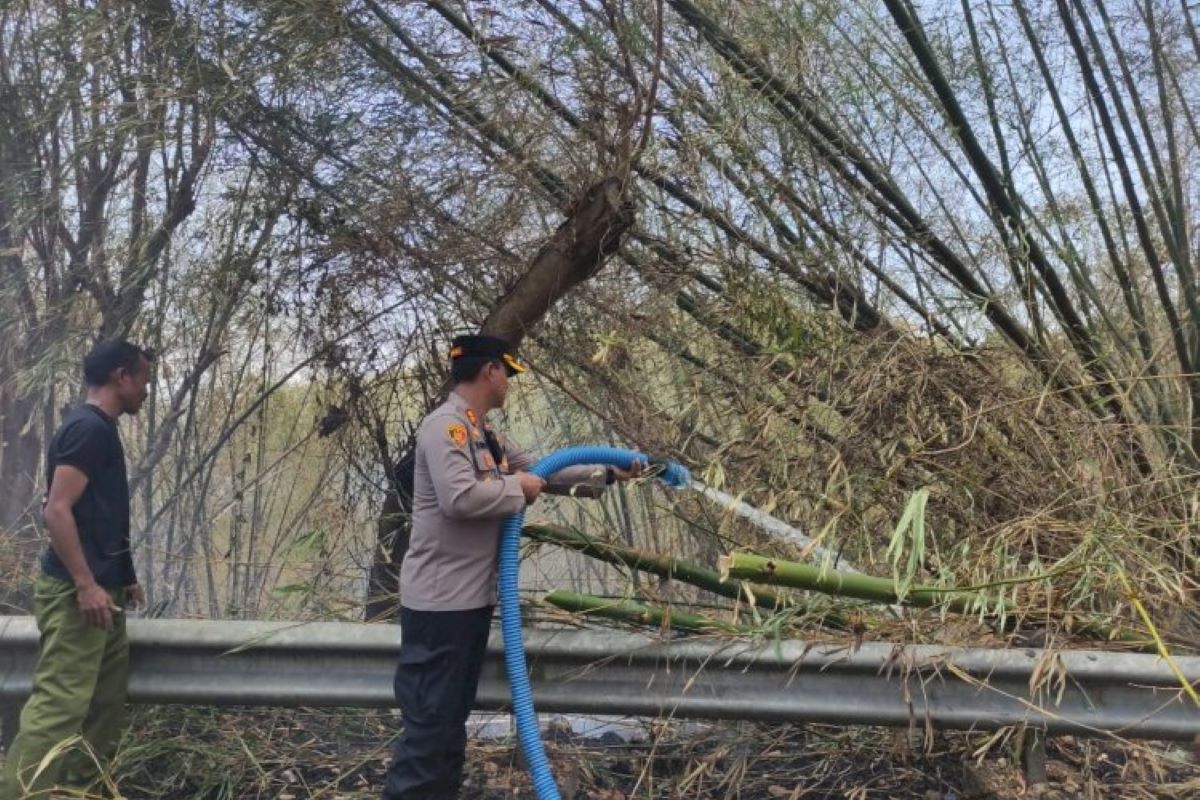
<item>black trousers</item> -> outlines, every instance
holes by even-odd
[[[395,747],[393,761],[388,771],[383,796],[384,800],[448,800],[456,797],[461,783],[466,749],[466,722],[474,701],[486,650],[494,607],[462,611],[416,611],[401,606],[402,641],[394,683],[395,696],[403,716],[403,730]]]

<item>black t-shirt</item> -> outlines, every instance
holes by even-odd
[[[47,495],[57,465],[68,465],[80,470],[89,478],[86,488],[72,509],[85,558],[98,584],[108,589],[119,588],[137,583],[130,551],[130,505],[125,458],[115,421],[95,405],[84,404],[70,410],[49,445],[47,464]],[[42,570],[49,575],[71,582],[70,574],[52,547],[48,547],[42,558]]]

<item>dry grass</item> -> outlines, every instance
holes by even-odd
[[[801,528],[864,571],[887,578],[899,572],[886,554],[891,547],[900,565],[913,561],[912,582],[989,589],[1006,632],[1019,629],[1041,641],[1078,643],[1114,632],[1151,641],[1151,625],[1170,646],[1194,648],[1197,642],[1193,537],[1196,510],[1195,471],[1165,451],[1161,431],[1125,427],[1040,386],[1021,362],[1003,349],[958,353],[925,338],[894,332],[862,336],[815,314],[784,335],[765,322],[754,331],[778,347],[756,358],[715,346],[706,351],[702,335],[686,341],[691,350],[704,356],[708,369],[682,374],[652,353],[600,372],[574,388],[630,439],[653,451],[680,453],[698,476]],[[803,554],[693,496],[681,495],[671,510],[691,526],[684,552],[706,558],[737,548],[796,558]],[[895,524],[917,491],[929,492],[921,541]],[[918,622],[880,633],[905,640],[938,641],[944,622],[939,615],[927,627]],[[956,624],[958,641],[995,642],[996,626]],[[1139,470],[1133,449],[1139,446],[1150,467],[1148,475]],[[636,544],[653,550],[655,532]],[[723,308],[723,319],[736,320],[735,309]]]
[[[1049,742],[1047,787],[1026,787],[1015,762],[1015,737],[942,732],[925,744],[901,731],[810,725],[724,724],[717,726],[645,723],[646,739],[630,744],[615,739],[583,740],[556,732],[548,735],[548,753],[565,798],[600,800],[692,798],[699,800],[763,800],[783,798],[967,798],[990,786],[994,797],[1129,798],[1186,798],[1200,790],[1200,770],[1176,763],[1175,749],[1159,743],[1125,747],[1065,737]],[[297,711],[262,712],[199,709],[140,709],[116,770],[119,788],[128,799],[293,800],[378,797],[397,721],[386,712]],[[532,796],[530,784],[509,740],[471,741],[464,797],[482,800]]]

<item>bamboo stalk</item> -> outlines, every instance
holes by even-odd
[[[544,596],[544,601],[569,612],[601,617],[625,623],[650,627],[679,629],[702,633],[743,633],[751,631],[750,627],[714,619],[687,612],[650,606],[630,599],[614,599],[574,593],[563,590],[555,590]]]
[[[921,243],[922,249],[951,275],[959,286],[981,302],[983,312],[999,330],[1034,361],[1043,358],[1040,345],[1030,336],[1021,323],[985,286],[982,278],[962,261],[954,251],[933,232],[931,227],[894,182],[834,125],[815,111],[811,104],[763,65],[746,53],[736,41],[689,0],[667,0],[680,17],[719,53],[727,63],[789,121],[814,148],[823,160],[867,201],[908,236]]]
[[[823,569],[805,564],[743,553],[735,553],[720,558],[720,575],[732,578],[805,589],[842,597],[851,597],[890,604],[930,607],[945,603],[950,610],[966,614],[975,613],[991,604],[991,598],[977,591],[955,587],[918,586],[910,588],[902,602],[898,598],[894,582],[888,579]],[[1143,652],[1157,652],[1156,643],[1145,634],[1093,619],[1077,621],[1075,631],[1091,639],[1102,641],[1118,641],[1135,646]],[[1195,648],[1200,643],[1177,637],[1178,644]]]
[[[989,604],[989,598],[984,594],[967,593],[951,588],[916,586],[909,588],[902,601],[898,595],[894,581],[888,579],[827,569],[816,566],[745,553],[735,553],[720,558],[720,575],[726,579],[749,580],[775,585],[806,589],[832,595],[869,600],[889,604],[900,604],[929,607],[945,603],[951,610],[962,613],[971,613]]]
[[[749,585],[742,581],[732,582],[725,580],[715,571],[695,562],[671,556],[664,556],[598,540],[571,529],[546,524],[527,524],[523,530],[523,535],[536,541],[566,547],[606,562],[681,581],[716,594],[749,603],[766,610],[776,610],[796,607],[795,599],[778,593],[768,588]]]

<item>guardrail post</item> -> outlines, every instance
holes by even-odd
[[[1023,730],[1022,735],[1020,760],[1026,782],[1030,785],[1045,783],[1047,779],[1046,770],[1046,736],[1044,731],[1032,727],[1028,727]]]
[[[909,755],[915,756],[920,754],[926,745],[924,727],[916,724],[911,724],[902,730],[903,741]]]
[[[15,737],[18,728],[21,702],[7,698],[0,698],[0,753],[7,752],[8,743]]]

